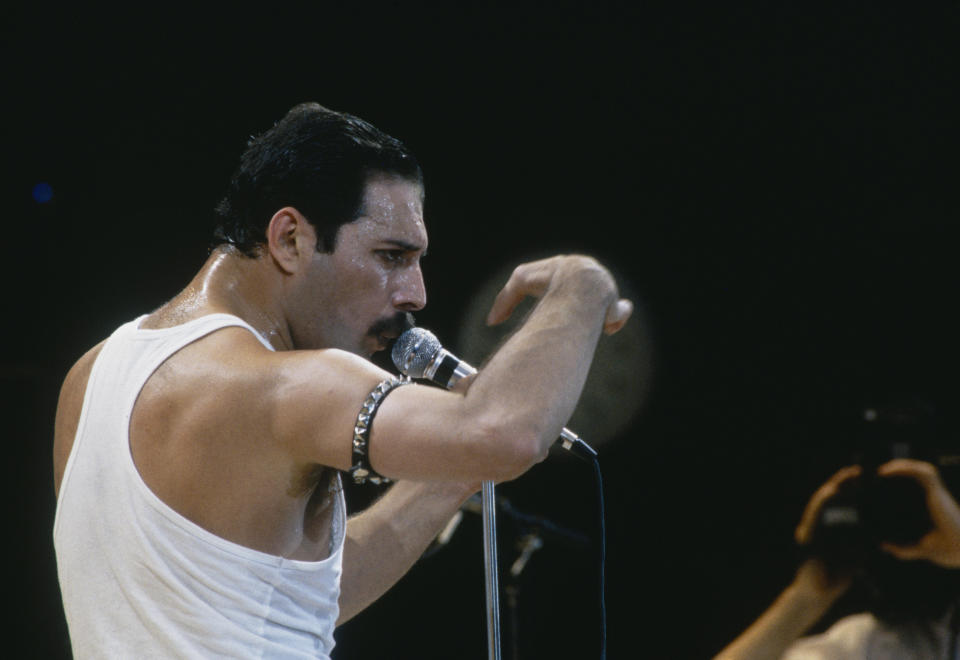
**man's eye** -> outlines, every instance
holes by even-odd
[[[401,250],[377,250],[378,256],[383,260],[388,263],[394,264],[402,262],[404,258],[404,252]]]

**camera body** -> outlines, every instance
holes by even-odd
[[[902,545],[912,545],[933,528],[924,493],[919,483],[907,477],[881,477],[876,475],[874,466],[864,466],[862,475],[842,484],[837,493],[822,506],[812,537],[811,552],[823,559],[833,568],[858,567],[867,563],[870,556],[880,551],[880,543],[887,542]]]
[[[907,405],[864,408],[853,429],[856,452],[851,462],[862,467],[861,475],[842,484],[835,495],[823,503],[814,526],[811,543],[803,549],[804,554],[820,559],[830,574],[854,577],[854,587],[846,598],[851,611],[867,610],[888,623],[923,621],[942,616],[960,595],[960,571],[945,568],[926,561],[902,561],[881,549],[883,541],[907,546],[915,543],[933,527],[923,486],[909,477],[879,477],[876,468],[894,458],[909,458],[929,462],[937,467],[947,489],[955,495],[960,492],[960,458],[957,454],[955,429],[933,415],[932,406],[914,399]]]

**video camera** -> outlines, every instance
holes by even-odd
[[[841,485],[837,493],[823,504],[813,530],[811,543],[803,549],[806,554],[821,560],[830,573],[855,577],[854,595],[848,598],[855,610],[861,606],[887,622],[906,622],[940,617],[960,595],[960,571],[945,568],[926,561],[902,561],[879,548],[882,541],[906,546],[915,543],[933,527],[922,486],[909,477],[879,477],[875,469],[893,458],[909,458],[926,461],[936,466],[946,487],[956,498],[960,490],[960,458],[957,454],[955,430],[948,428],[943,418],[935,416],[933,407],[925,401],[913,401],[905,405],[865,407],[855,425],[856,450],[852,463],[862,466],[862,475]]]
[[[856,450],[852,462],[862,467],[861,475],[842,484],[835,495],[822,505],[813,532],[809,552],[823,560],[833,569],[855,569],[864,566],[870,557],[880,553],[879,546],[883,541],[906,545],[915,543],[933,527],[923,488],[913,478],[896,476],[884,477],[876,475],[876,468],[893,458],[910,458],[927,461],[941,468],[951,462],[940,450],[938,425],[931,406],[921,401],[891,406],[866,406],[854,429]]]

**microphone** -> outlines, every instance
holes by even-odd
[[[400,335],[394,344],[391,355],[394,364],[401,373],[412,378],[429,380],[447,389],[451,389],[462,379],[476,374],[477,370],[442,347],[436,336],[425,328],[413,327]],[[563,428],[557,441],[562,448],[585,460],[594,460],[597,456],[597,452],[578,436],[567,428]]]

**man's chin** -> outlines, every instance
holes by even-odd
[[[360,349],[359,353],[365,357],[370,358],[375,354],[386,349],[389,343],[387,340],[379,336],[368,336],[364,340]]]

